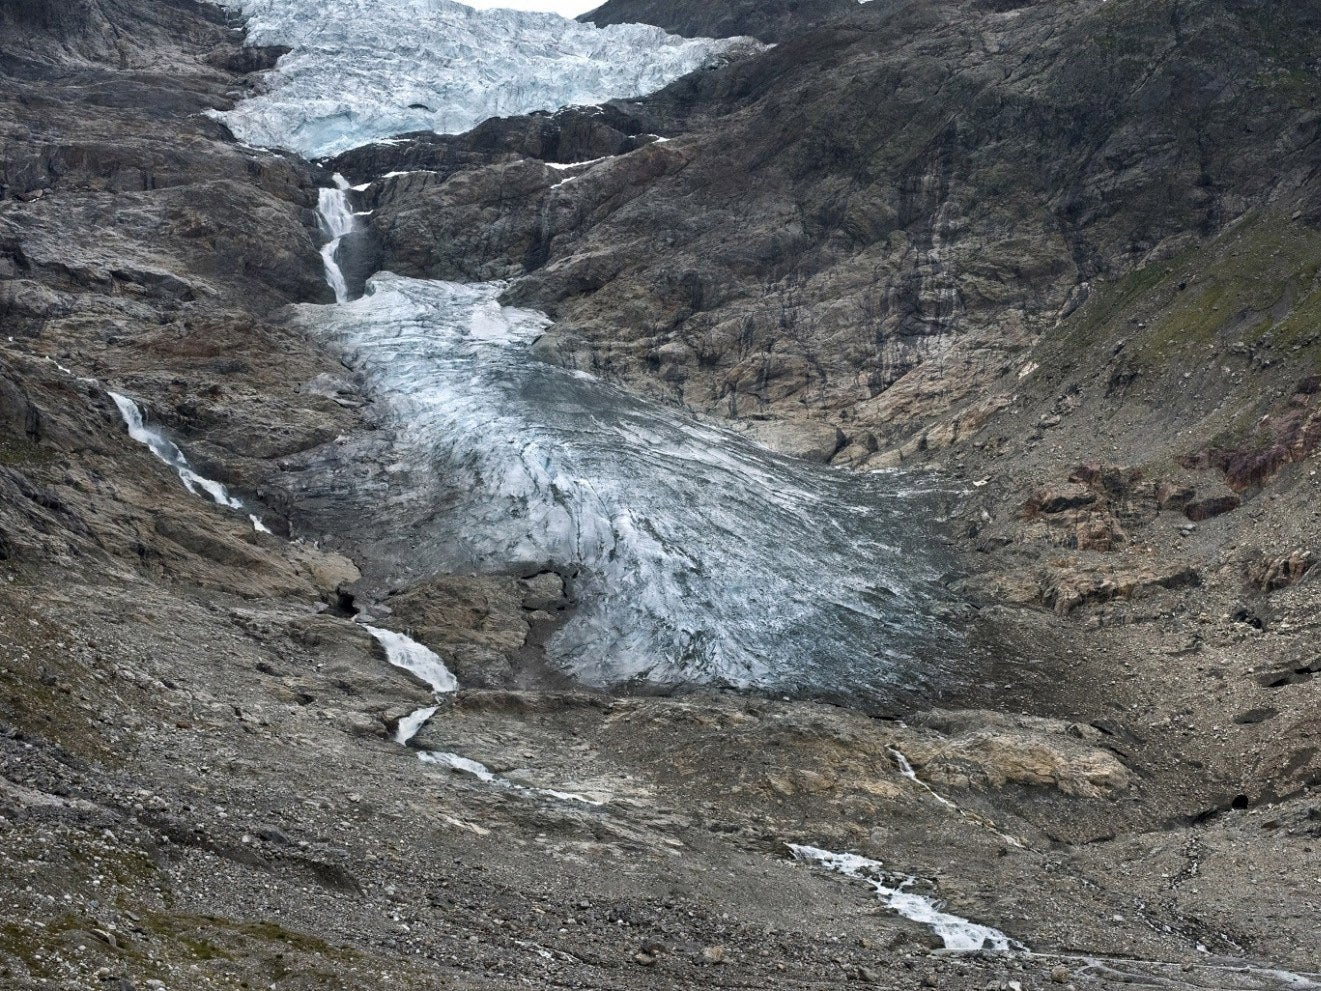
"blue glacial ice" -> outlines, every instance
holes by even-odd
[[[251,43],[292,47],[267,78],[265,92],[219,115],[242,142],[255,146],[285,148],[313,158],[327,157],[376,140],[412,131],[460,133],[489,118],[602,102],[651,92],[713,60],[735,42],[728,40],[679,38],[647,25],[618,25],[600,28],[547,13],[501,9],[479,10],[446,0],[223,0],[246,17]]]
[[[948,673],[952,636],[939,620],[941,559],[921,521],[935,502],[903,475],[852,474],[777,456],[731,433],[584,375],[536,361],[529,345],[550,323],[543,314],[500,305],[501,284],[463,285],[380,274],[371,280],[365,297],[339,306],[303,306],[298,317],[311,333],[326,336],[365,379],[392,436],[388,494],[369,489],[355,495],[354,515],[384,537],[376,552],[418,570],[498,572],[516,563],[552,564],[573,578],[580,608],[548,645],[553,660],[585,683],[709,683],[886,696],[897,686],[917,687],[927,674]]]

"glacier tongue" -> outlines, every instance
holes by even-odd
[[[500,306],[501,284],[460,285],[381,274],[370,280],[366,297],[340,306],[302,306],[300,323],[338,343],[351,367],[364,374],[394,433],[388,489],[353,491],[350,513],[365,533],[376,532],[376,553],[423,571],[500,571],[521,563],[552,563],[575,577],[578,610],[548,645],[552,657],[568,672],[590,684],[703,682],[883,698],[947,669],[954,641],[938,619],[940,556],[919,524],[925,501],[902,476],[850,474],[779,457],[730,434],[591,378],[536,361],[528,345],[550,323],[542,314]]]
[[[615,25],[603,29],[550,14],[500,9],[480,10],[444,0],[222,0],[248,17],[251,43],[292,47],[268,79],[268,91],[218,116],[246,144],[286,148],[314,158],[333,155],[376,140],[411,131],[464,132],[487,118],[600,102],[652,92],[708,62],[736,42],[726,39],[684,39],[646,25]]]

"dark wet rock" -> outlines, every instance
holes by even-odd
[[[831,20],[856,11],[855,0],[608,0],[602,5],[578,19],[602,26],[613,24],[640,23],[655,24],[672,33],[690,37],[727,37],[750,36],[769,43],[789,41]]]
[[[526,158],[555,163],[580,163],[626,154],[654,141],[657,135],[647,130],[650,120],[609,104],[601,108],[571,108],[510,118],[494,118],[461,135],[409,134],[401,143],[373,144],[345,152],[327,164],[356,183],[373,181],[390,172],[426,172],[441,181],[456,173],[501,162]],[[368,190],[372,202],[381,197],[379,189]]]
[[[1183,513],[1190,521],[1203,522],[1236,510],[1242,505],[1242,498],[1237,494],[1226,489],[1218,491],[1199,488],[1191,500],[1183,506]]]

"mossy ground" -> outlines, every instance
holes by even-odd
[[[54,453],[28,438],[11,435],[0,435],[0,466],[19,468],[48,465],[56,459]]]
[[[1100,286],[1071,335],[1079,343],[1125,339],[1128,352],[1145,365],[1157,369],[1207,347],[1260,346],[1269,338],[1274,347],[1307,352],[1313,364],[1321,361],[1321,231],[1278,214],[1262,213],[1247,217],[1216,240],[1139,269],[1113,283]]]

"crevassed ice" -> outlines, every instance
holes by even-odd
[[[189,465],[183,453],[161,430],[147,425],[141,409],[134,401],[118,393],[109,390],[108,394],[118,409],[131,438],[147,447],[160,461],[173,468],[188,491],[196,495],[199,489],[220,505],[232,509],[243,509],[242,501],[230,496],[224,484],[198,475]],[[255,529],[266,530],[254,515],[252,519]]]
[[[309,157],[325,157],[392,135],[419,130],[461,134],[487,118],[587,104],[651,92],[709,62],[735,42],[729,39],[684,39],[646,25],[616,25],[602,28],[543,13],[497,9],[479,10],[445,0],[223,0],[224,4],[246,14],[252,43],[292,47],[268,78],[268,91],[218,116],[247,144],[291,149]]]
[[[907,890],[915,879],[907,878],[894,885],[889,881],[888,874],[880,862],[854,854],[833,852],[809,846],[790,844],[789,848],[794,858],[869,884],[888,907],[903,917],[927,926],[941,939],[946,949],[965,952],[985,950],[1003,953],[1025,949],[1022,945],[999,930],[945,912],[935,900]]]
[[[892,476],[845,473],[774,455],[731,434],[593,379],[537,361],[528,346],[550,323],[543,314],[500,306],[501,284],[460,285],[379,274],[362,299],[334,307],[304,306],[300,318],[312,333],[329,334],[351,365],[365,375],[394,432],[389,492],[354,493],[354,516],[383,535],[378,549],[420,572],[451,570],[501,571],[518,562],[549,562],[577,575],[574,588],[581,605],[548,646],[563,669],[589,684],[608,685],[637,680],[668,685],[698,682],[888,697],[896,686],[916,687],[926,674],[947,673],[951,634],[936,621],[940,559],[922,525],[923,497]]]

